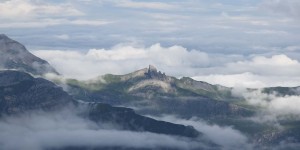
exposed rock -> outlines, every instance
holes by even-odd
[[[145,73],[146,77],[150,79],[155,79],[159,80],[164,81],[168,79],[166,75],[163,73],[157,71],[156,67],[155,67],[151,65],[149,65],[148,71]]]

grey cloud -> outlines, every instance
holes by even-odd
[[[292,17],[297,19],[298,21],[300,18],[300,12],[299,8],[300,6],[300,2],[296,0],[264,0],[264,1],[261,6],[262,8],[266,8],[272,12],[279,14],[281,14],[287,17]]]
[[[172,9],[176,9],[176,6],[168,3],[159,2],[155,2],[139,1],[140,2],[129,0],[118,0],[120,1],[116,1],[115,4],[116,6],[121,7],[136,8],[140,8],[157,9],[168,10]]]
[[[6,27],[14,26],[15,31],[10,28],[1,28],[0,31],[16,37],[22,42],[28,43],[27,46],[37,47],[58,48],[80,48],[80,50],[84,50],[92,48],[108,48],[116,44],[137,41],[145,45],[149,46],[155,43],[160,43],[164,46],[182,45],[190,49],[196,49],[210,53],[235,54],[249,55],[255,53],[261,53],[261,51],[253,48],[253,45],[268,47],[271,45],[277,47],[290,46],[297,45],[300,34],[296,34],[297,24],[288,20],[285,21],[268,15],[259,10],[252,9],[236,13],[236,9],[245,9],[250,7],[242,3],[234,4],[216,4],[212,2],[195,1],[179,2],[167,2],[167,4],[174,4],[180,8],[169,11],[137,9],[131,8],[116,7],[110,2],[88,1],[88,3],[83,4],[77,1],[68,1],[73,8],[81,11],[86,15],[82,16],[63,16],[57,17],[68,22],[75,20],[85,20],[90,22],[81,25],[70,23],[62,23],[49,20],[45,22],[45,18],[57,19],[47,15],[41,18],[35,18],[28,22],[17,22],[13,20],[3,20],[2,25]],[[75,37],[81,35],[88,35],[95,37],[92,41],[90,38],[72,38],[68,41],[56,39],[55,35],[67,34],[71,37]],[[114,23],[107,26],[91,26],[93,20],[97,20]],[[263,36],[256,34],[247,34],[250,33],[287,33],[282,36]],[[39,26],[39,29],[30,30],[18,29],[23,26],[27,27],[34,26]],[[251,7],[257,8],[257,3],[251,2]],[[52,5],[59,6],[63,4],[50,3]]]
[[[49,14],[41,18],[34,18],[26,22],[1,20],[0,26],[11,28],[0,28],[0,32],[6,33],[15,39],[26,45],[29,49],[36,50],[46,49],[67,50],[75,50],[82,56],[76,60],[70,58],[63,61],[62,56],[55,56],[51,55],[42,57],[46,59],[66,75],[73,75],[78,73],[78,77],[88,78],[107,73],[122,74],[143,68],[149,64],[153,64],[166,73],[175,76],[190,76],[217,84],[224,84],[221,80],[232,79],[237,76],[241,79],[249,79],[247,85],[259,87],[269,85],[296,85],[300,83],[298,77],[298,65],[286,67],[279,67],[285,71],[279,72],[272,71],[277,65],[270,66],[266,65],[258,66],[250,59],[260,56],[264,57],[271,62],[270,57],[282,54],[299,61],[300,56],[297,52],[299,48],[298,24],[290,19],[279,18],[265,13],[257,8],[258,2],[246,1],[236,3],[226,2],[219,3],[215,2],[193,1],[184,2],[180,1],[172,3],[160,2],[177,5],[179,9],[164,11],[155,9],[149,10],[126,7],[117,7],[111,2],[105,1],[73,1],[52,3],[48,1],[40,3],[48,3],[58,8],[64,4],[81,11],[86,15],[80,16],[63,16],[55,18]],[[93,58],[89,60],[86,55],[89,49],[105,49],[106,53],[118,53],[110,47],[121,43],[134,43],[146,49],[152,46],[156,43],[160,43],[163,48],[155,52],[159,57],[150,56],[141,63],[138,58],[122,60],[97,60]],[[184,57],[179,57],[180,53],[169,54],[165,50],[175,45],[180,45],[186,50]],[[82,72],[78,72],[72,63],[82,67]],[[71,67],[66,70],[60,69],[63,65]],[[240,11],[236,9],[245,9],[248,11]],[[101,66],[112,66],[108,69]],[[174,63],[175,58],[179,60]],[[92,68],[92,72],[87,69]],[[231,86],[235,84],[225,84]],[[237,63],[239,60],[242,64]],[[85,76],[89,72],[89,76]]]
[[[11,20],[20,20],[20,17],[22,21],[33,18],[41,17],[58,16],[80,16],[85,14],[81,12],[75,8],[71,5],[66,3],[64,4],[56,4],[56,5],[45,2],[29,0],[10,0],[8,1],[4,1],[0,2],[0,9],[1,11],[0,18],[7,18]],[[14,19],[17,18],[19,19]]]

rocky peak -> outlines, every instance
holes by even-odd
[[[39,58],[32,54],[20,43],[11,39],[7,36],[4,34],[0,34],[0,67],[3,69],[14,69],[23,71],[36,75],[41,75],[47,73],[53,73],[58,74],[56,70],[46,61]]]
[[[165,73],[161,73],[160,71],[157,71],[156,67],[152,66],[154,65],[149,65],[148,71],[145,73],[145,76],[151,79],[154,79],[165,80],[167,79],[167,75],[166,77]]]
[[[9,39],[7,35],[3,34],[0,34],[0,40],[5,40]]]
[[[17,54],[21,52],[22,51],[24,52],[25,51],[25,47],[21,44],[16,41],[15,41],[11,39],[7,36],[4,34],[0,34],[0,51],[1,55],[5,55],[6,52],[6,56],[8,54]]]
[[[149,65],[148,72],[148,73],[151,72],[157,72],[157,68],[154,66],[153,65]]]
[[[143,79],[143,80],[152,79],[164,81],[169,81],[170,79],[170,77],[166,76],[165,73],[161,73],[163,72],[157,70],[153,65],[149,65],[149,66],[140,70],[138,70],[134,72],[121,76],[121,80],[124,81],[128,81],[128,80],[136,82],[134,81],[138,80]]]

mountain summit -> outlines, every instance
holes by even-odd
[[[37,57],[29,52],[23,45],[18,42],[11,39],[7,36],[4,34],[0,34],[0,68],[5,69],[14,69],[23,71],[36,75],[41,75],[47,73],[51,73],[58,74],[58,73],[48,62]]]

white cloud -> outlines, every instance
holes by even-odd
[[[286,96],[284,97],[278,97],[271,101],[269,108],[275,111],[275,112],[279,112],[279,114],[285,114],[283,115],[293,114],[300,115],[300,111],[298,106],[300,106],[300,97],[298,96]]]
[[[196,80],[203,81],[205,81],[212,84],[217,84],[226,86],[231,87],[246,87],[253,88],[272,87],[279,86],[288,87],[292,87],[299,86],[300,84],[300,77],[294,76],[279,76],[273,75],[275,76],[267,75],[259,75],[248,72],[244,73],[236,74],[214,74],[198,76],[192,77]]]
[[[115,1],[116,6],[122,7],[135,8],[139,8],[156,9],[162,9],[167,10],[174,9],[177,7],[175,6],[167,3],[159,2],[153,2],[139,1],[125,0]]]
[[[244,97],[248,103],[254,106],[260,106],[258,107],[263,108],[265,109],[261,109],[261,113],[258,114],[258,116],[254,117],[254,120],[259,121],[276,121],[279,119],[284,119],[288,118],[292,116],[298,118],[296,119],[300,119],[300,111],[298,107],[300,104],[300,96],[280,96],[275,93],[269,93],[271,94],[263,93],[261,89],[252,91],[236,89],[238,90],[235,92],[235,88],[232,92],[236,93],[240,96]]]
[[[248,87],[255,88],[275,86],[300,86],[300,63],[296,60],[292,59],[285,55],[274,55],[270,57],[260,56],[256,56],[249,60],[245,60],[233,62],[228,63],[223,66],[219,66],[208,69],[209,73],[204,75],[194,76],[193,78],[197,80],[201,80],[206,81],[213,84],[218,84],[227,86],[232,87]]]
[[[255,45],[269,46],[267,45],[281,46],[296,45],[298,39],[295,31],[300,27],[294,22],[283,18],[273,17],[256,8],[257,2],[238,2],[234,4],[229,2],[195,1],[158,1],[116,0],[98,0],[94,1],[90,0],[61,1],[39,0],[12,0],[0,2],[4,11],[0,14],[7,19],[1,19],[1,27],[6,29],[1,29],[5,34],[18,36],[22,39],[27,38],[28,46],[45,47],[49,48],[53,47],[53,42],[42,42],[58,39],[50,39],[48,35],[46,39],[42,37],[44,33],[56,35],[63,30],[70,35],[82,35],[86,34],[95,36],[99,39],[105,39],[105,45],[95,40],[86,41],[84,45],[75,38],[63,44],[64,48],[79,47],[89,49],[91,44],[95,47],[104,45],[106,48],[120,42],[128,42],[129,38],[138,40],[147,45],[160,42],[163,45],[173,45],[180,44],[186,47],[200,49],[207,52],[221,52],[243,54],[253,53],[251,47]],[[102,23],[91,21],[100,19],[107,20],[117,21],[111,26],[99,29],[89,27],[93,24],[101,25]],[[71,24],[77,26],[66,27],[62,24],[45,20],[49,18],[53,20],[58,19],[73,21],[71,20],[89,20],[88,24],[83,21],[75,21]],[[45,29],[38,28],[35,32],[31,31],[26,35],[18,29],[22,27],[48,27]],[[277,36],[268,36],[261,38],[261,34],[274,35],[284,34],[287,31],[284,38]],[[106,35],[120,34],[120,37],[113,37]],[[39,40],[32,39],[38,36],[42,38]],[[219,16],[223,12],[223,16]],[[245,32],[252,34],[245,34]],[[80,13],[73,12],[79,11]]]
[[[113,22],[111,22],[100,20],[72,20],[68,22],[70,23],[68,24],[80,25],[84,25],[95,26],[99,26],[109,24]]]
[[[14,17],[20,17],[28,15],[32,12],[35,7],[29,4],[28,2],[19,0],[20,1],[14,0],[16,1],[4,1],[0,3],[1,17],[9,17],[7,18]]]
[[[140,69],[144,68],[151,64],[158,66],[162,71],[171,72],[175,74],[181,74],[182,69],[189,69],[194,66],[207,66],[210,62],[207,54],[202,52],[196,51],[195,50],[189,51],[181,46],[163,47],[159,44],[155,44],[147,48],[141,47],[137,47],[125,45],[120,45],[116,46],[109,50],[103,49],[92,49],[85,53],[78,52],[72,51],[55,51],[47,50],[31,51],[37,56],[49,61],[57,70],[67,77],[81,78],[85,79],[94,77],[108,73],[119,74],[124,74]]]
[[[113,22],[98,19],[100,18],[91,19],[87,19],[83,16],[87,15],[76,8],[70,3],[48,3],[45,1],[23,0],[7,0],[9,1],[0,2],[0,19],[2,20],[0,24],[0,28],[40,28],[52,26],[65,25],[89,26],[99,26],[111,23]]]
[[[6,18],[12,20],[23,20],[28,18],[39,17],[48,17],[48,15],[61,16],[78,16],[83,15],[83,13],[68,4],[54,5],[49,4],[40,2],[36,2],[29,0],[7,0],[9,1],[4,1],[0,2],[0,9],[1,13],[0,14],[0,18]]]
[[[300,51],[300,46],[289,46],[285,48],[284,49],[284,50],[289,51]]]
[[[240,15],[242,16],[232,15],[227,14],[229,13],[223,12],[221,14],[222,18],[220,19],[224,19],[230,22],[226,22],[231,24],[235,22],[243,24],[247,24],[257,26],[269,26],[270,24],[270,20],[266,20],[266,19],[262,17],[246,16]]]
[[[247,61],[240,61],[226,64],[226,69],[230,69],[233,72],[241,73],[244,72],[249,72],[254,73],[260,75],[264,75],[275,76],[273,75],[282,76],[286,75],[289,76],[299,76],[300,74],[300,63],[296,60],[292,59],[285,55],[281,54],[279,55],[274,55],[269,58],[270,57],[260,56],[256,56],[251,59],[253,60]]]
[[[216,74],[208,75],[196,76],[192,78],[199,81],[205,81],[209,83],[214,84],[224,85],[230,87],[244,87],[255,88],[260,87],[271,86],[273,85],[267,85],[266,83],[267,81],[262,79],[262,77],[255,75],[251,73],[247,72],[248,73],[234,74],[225,75],[223,74]]]
[[[252,31],[245,31],[245,33],[250,34],[255,34],[270,35],[286,35],[289,33],[285,31],[271,30],[254,30]]]
[[[167,115],[162,116],[164,117],[153,117],[157,119],[175,123],[179,124],[188,125],[192,126],[199,131],[204,134],[204,136],[208,138],[208,139],[221,146],[221,149],[226,150],[227,150],[248,149],[250,149],[249,150],[253,148],[251,144],[248,141],[248,137],[237,130],[236,130],[229,126],[222,126],[224,127],[214,124],[210,124],[202,120],[196,118],[192,118],[188,120],[177,118],[173,116]]]
[[[66,34],[62,34],[60,35],[56,35],[55,37],[62,40],[69,40],[70,38],[70,36]]]

